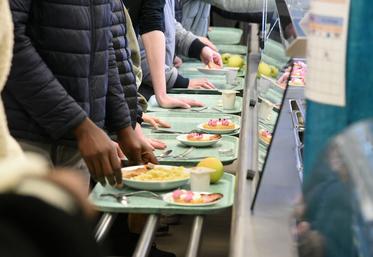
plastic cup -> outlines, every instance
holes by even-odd
[[[235,84],[236,82],[237,75],[238,71],[237,69],[227,69],[226,73],[225,74],[226,78],[226,82],[229,84]]]
[[[190,170],[190,177],[191,191],[198,192],[209,192],[210,184],[210,173],[212,173],[216,170],[213,169],[201,167],[195,167]]]
[[[235,108],[236,94],[237,92],[233,90],[221,90],[222,95],[222,99],[223,109],[230,110]]]

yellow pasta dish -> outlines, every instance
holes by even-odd
[[[158,167],[156,166],[149,169],[149,167],[144,166],[146,167],[139,168],[130,172],[123,174],[123,178],[138,181],[160,182],[169,181],[180,180],[189,178],[190,174],[186,172],[184,167]]]

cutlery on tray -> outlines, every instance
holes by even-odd
[[[123,205],[127,205],[128,203],[128,197],[133,196],[143,197],[148,198],[158,199],[162,200],[162,196],[153,192],[149,191],[134,191],[136,192],[124,193],[117,193],[119,194],[107,193],[101,194],[100,197],[111,197],[115,198],[117,202],[123,204]]]
[[[172,152],[174,150],[168,149],[170,150],[167,150],[159,155],[154,157],[157,157],[155,158],[162,159],[169,156]]]
[[[226,113],[224,111],[216,107],[211,107],[211,109],[215,110],[221,113]]]
[[[191,112],[200,112],[207,109],[209,107],[206,106],[198,109],[190,109]]]
[[[195,133],[199,133],[202,131],[198,129],[193,129],[189,131],[181,131],[165,129],[153,129],[152,128],[151,133],[161,133],[178,134],[184,134]]]
[[[187,150],[180,154],[173,156],[174,159],[182,158],[185,157],[192,152],[195,148],[196,147],[191,147],[187,149]]]

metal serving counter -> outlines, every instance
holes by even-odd
[[[257,151],[256,133],[257,121],[257,112],[255,104],[256,90],[254,84],[259,59],[259,55],[253,52],[248,55],[248,68],[244,93],[244,103],[242,115],[242,127],[240,139],[239,169],[237,173],[236,191],[231,233],[230,257],[287,257],[298,256],[292,238],[291,229],[294,222],[291,217],[294,202],[301,193],[301,183],[299,179],[295,154],[295,142],[288,98],[294,99],[302,98],[303,91],[298,88],[289,88],[281,113],[277,130],[273,138],[272,147],[270,151],[254,211],[250,210],[253,189],[257,176],[252,180],[246,180],[248,171],[257,171],[257,161],[255,153]]]

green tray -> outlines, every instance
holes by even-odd
[[[190,109],[168,109],[160,107],[156,101],[154,96],[149,99],[148,103],[148,107],[147,111],[152,112],[180,112],[185,113],[192,112],[196,116],[201,113],[232,113],[230,114],[240,113],[242,109],[242,97],[237,96],[236,98],[235,109],[229,110],[223,110],[221,100],[221,95],[213,95],[191,94],[167,94],[170,96],[177,98],[185,98],[194,99],[201,102],[205,104],[208,108],[200,112],[195,112]],[[191,109],[197,110],[201,109],[201,107],[194,107]]]
[[[277,60],[281,62],[285,62],[286,64],[290,58],[287,56],[286,55],[285,49],[282,44],[279,43],[275,41],[269,39],[265,44],[265,46],[263,52],[264,54]]]
[[[287,63],[287,61],[283,60],[279,60],[269,56],[263,53],[261,56],[261,61],[262,61],[270,65],[272,65],[279,69],[282,69]]]
[[[243,30],[241,29],[236,28],[220,27],[210,27],[210,31],[208,32],[208,36],[211,41],[215,44],[238,44],[240,43],[243,32]]]
[[[190,206],[186,207],[166,204],[168,203],[161,200],[134,196],[128,198],[129,202],[127,206],[125,206],[108,197],[100,197],[101,194],[106,193],[127,193],[136,191],[126,187],[122,189],[116,189],[109,186],[103,187],[99,184],[97,184],[91,193],[89,199],[96,209],[102,212],[121,213],[136,213],[159,214],[177,214],[194,215],[211,214],[216,213],[233,205],[234,197],[234,190],[235,176],[225,173],[221,180],[216,184],[212,184],[209,191],[213,192],[222,193],[224,196],[220,202],[214,205],[201,207],[194,207]],[[188,184],[183,188],[189,189]]]
[[[221,44],[216,45],[216,46],[221,54],[228,53],[233,54],[246,55],[247,53],[247,47],[243,45],[239,45]]]
[[[198,125],[207,121],[210,119],[216,119],[224,117],[229,119],[236,124],[240,124],[241,120],[240,116],[230,114],[208,113],[204,113],[202,112],[197,114],[192,112],[155,112],[151,113],[146,113],[152,116],[157,117],[171,124],[171,130],[181,131],[186,133],[194,129],[197,129]],[[159,135],[159,133],[152,133],[152,128],[147,124],[143,124],[143,131],[145,135]],[[223,135],[235,135],[239,134],[239,130],[231,133]]]
[[[221,161],[225,165],[233,163],[238,157],[238,138],[233,136],[227,136],[223,135],[221,140],[213,146],[205,147],[200,147],[196,148],[189,154],[187,156],[188,159],[184,160],[178,160],[171,157],[167,157],[160,160],[160,164],[169,165],[174,165],[193,166],[197,164],[203,159],[198,157],[215,157]],[[172,155],[177,155],[187,151],[185,150],[191,147],[182,144],[176,139],[177,135],[172,134],[162,134],[154,135],[154,134],[148,137],[158,139],[167,144],[167,148],[172,150]],[[219,155],[219,149],[232,149],[234,153],[230,156],[225,156]],[[159,156],[165,150],[156,150],[155,155]]]
[[[197,78],[204,78],[219,77],[224,78],[224,82],[225,80],[225,75],[209,75],[201,72],[196,69],[204,66],[204,64],[200,63],[190,62],[186,62],[188,63],[185,63],[178,69],[179,73],[185,77],[190,78],[194,77]],[[246,72],[244,68],[242,68],[238,71],[237,76],[240,77],[244,77],[246,73],[244,72]]]
[[[174,88],[168,91],[170,93],[176,93],[178,94],[183,93],[187,93],[208,94],[222,94],[218,91],[220,90],[224,90],[228,89],[231,90],[242,91],[244,87],[245,80],[243,78],[239,77],[236,78],[236,84],[227,84],[226,81],[225,76],[218,76],[220,77],[212,76],[208,76],[207,79],[212,83],[215,85],[216,89],[196,89],[178,88]],[[192,77],[188,77],[190,78],[194,78],[194,76]]]

